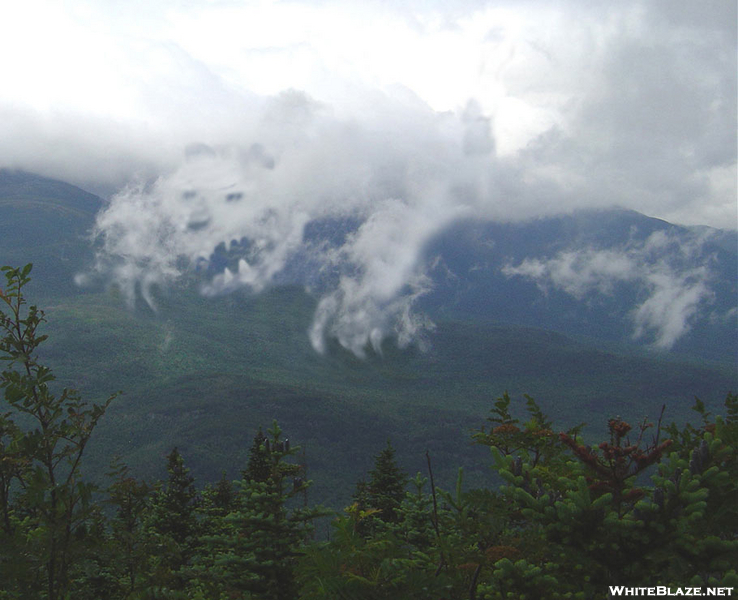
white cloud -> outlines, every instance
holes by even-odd
[[[416,299],[428,290],[429,283],[422,271],[419,254],[425,242],[454,215],[433,214],[433,208],[414,206],[399,200],[386,200],[379,205],[332,259],[339,265],[347,265],[356,272],[355,276],[344,275],[340,280],[338,288],[320,302],[310,334],[312,344],[319,351],[324,350],[326,333],[336,337],[340,344],[360,356],[369,342],[376,351],[381,351],[381,343],[390,332],[396,335],[399,346],[404,346],[411,342],[421,330],[430,325],[426,320],[412,313],[412,306]],[[426,204],[433,193],[429,191],[429,196],[419,196],[419,202]]]
[[[679,338],[690,330],[690,320],[696,316],[700,304],[709,300],[712,296],[707,284],[708,275],[704,269],[694,269],[678,276],[668,272],[651,271],[643,278],[652,295],[635,309],[633,317],[635,325],[634,338],[638,339],[652,333],[654,334],[654,346],[669,350]]]
[[[532,280],[545,292],[552,288],[561,290],[581,301],[592,294],[612,295],[617,285],[624,283],[634,283],[647,297],[631,311],[634,339],[647,338],[656,348],[671,349],[678,339],[688,332],[700,309],[713,298],[709,285],[712,275],[708,266],[710,260],[702,260],[700,266],[689,266],[690,260],[700,255],[703,240],[698,237],[689,243],[675,239],[662,231],[652,233],[644,242],[632,242],[622,249],[590,249],[579,251],[566,251],[547,259],[526,259],[517,265],[507,264],[502,272],[509,277],[519,276]]]
[[[415,327],[407,307],[424,288],[420,251],[428,237],[462,212],[467,218],[514,220],[588,207],[622,206],[675,221],[736,228],[736,20],[734,3],[651,2],[509,1],[418,2],[302,1],[121,2],[29,0],[8,7],[0,24],[0,159],[0,167],[23,168],[103,191],[121,189],[99,221],[109,257],[99,265],[115,275],[129,292],[177,276],[178,258],[207,259],[218,244],[249,238],[250,252],[237,267],[215,278],[205,290],[213,293],[245,284],[256,290],[268,285],[298,250],[304,250],[303,227],[310,219],[357,213],[365,224],[338,252],[343,265],[353,265],[322,305],[315,322],[355,351],[399,326],[401,340]],[[602,272],[624,268],[613,255],[582,266],[581,258],[562,256],[556,273],[568,273],[567,288],[575,295],[592,286],[608,288]],[[664,295],[685,324],[700,292],[689,297]],[[199,143],[214,149],[211,155],[182,161],[183,148]],[[226,201],[229,193],[243,194],[241,202]],[[325,265],[336,257],[321,255],[314,260]],[[656,319],[645,309],[644,328]]]
[[[423,320],[412,315],[410,307],[427,286],[420,258],[425,243],[440,229],[469,210],[468,203],[479,199],[474,190],[483,184],[491,159],[486,119],[440,115],[428,109],[408,111],[404,103],[377,96],[379,118],[361,123],[334,118],[325,107],[295,91],[266,102],[253,129],[243,134],[250,144],[224,147],[194,146],[180,168],[150,185],[137,185],[117,194],[97,219],[96,233],[102,244],[96,270],[120,284],[130,302],[135,300],[138,289],[149,302],[151,283],[175,280],[181,273],[182,257],[191,267],[206,264],[220,244],[239,253],[237,265],[214,276],[202,289],[205,294],[220,294],[243,286],[257,292],[272,283],[296,254],[311,254],[313,262],[341,273],[337,285],[321,300],[310,336],[315,349],[323,349],[326,332],[359,356],[369,343],[379,350],[383,339],[392,332],[401,344],[407,344],[423,325]],[[313,220],[357,216],[362,224],[339,245],[306,244],[303,229]]]
[[[505,218],[526,217],[555,205],[560,211],[583,205],[620,205],[674,221],[736,228],[736,101],[735,6],[727,1],[701,5],[698,16],[690,2],[557,3],[521,2],[396,3],[271,1],[186,3],[172,0],[158,3],[30,0],[9,7],[0,26],[0,52],[9,59],[0,63],[0,166],[20,167],[99,188],[124,185],[133,173],[153,174],[177,168],[180,150],[189,143],[240,144],[256,104],[287,89],[299,89],[329,107],[340,118],[363,120],[365,112],[372,112],[373,95],[402,87],[419,105],[438,111],[460,111],[474,98],[481,115],[490,118],[497,155],[515,166],[521,179],[548,180],[553,188],[530,204],[528,196],[506,205]]]

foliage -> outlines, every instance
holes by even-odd
[[[211,534],[204,538],[200,560],[199,581],[210,597],[225,594],[230,598],[250,597],[267,600],[289,600],[298,596],[294,572],[302,545],[312,537],[309,522],[323,513],[318,509],[311,509],[294,503],[303,497],[310,483],[305,479],[304,466],[292,461],[300,449],[291,445],[288,439],[282,439],[282,431],[275,422],[266,436],[259,430],[254,439],[243,480],[236,482],[237,496],[228,500],[227,507],[216,511],[216,499],[229,497],[225,490],[225,484],[220,484],[220,495],[215,491],[211,493],[212,505],[209,517]]]
[[[270,441],[263,433],[260,427],[254,439],[249,454],[248,463],[246,468],[242,473],[243,480],[250,482],[267,482],[272,474],[271,454]]]
[[[400,470],[395,459],[395,451],[389,440],[386,446],[375,458],[374,468],[370,471],[367,489],[367,500],[369,507],[376,509],[378,518],[385,522],[392,523],[398,520],[397,512],[404,497],[407,480],[407,475]]]
[[[45,320],[44,313],[35,306],[27,306],[22,290],[30,280],[31,264],[19,269],[3,267],[7,285],[0,293],[3,308],[0,312],[0,358],[7,364],[0,377],[0,384],[8,410],[0,418],[0,494],[2,520],[0,535],[0,576],[6,588],[27,597],[43,597],[53,600],[64,596],[73,578],[75,563],[91,552],[88,529],[96,509],[92,502],[93,486],[81,480],[80,465],[85,449],[95,427],[115,395],[101,405],[85,403],[74,389],[64,389],[56,395],[52,390],[54,374],[37,359],[38,348],[47,338],[38,331]]]
[[[146,536],[150,551],[150,568],[153,582],[166,589],[183,590],[186,584],[187,570],[198,544],[199,524],[196,513],[199,501],[193,478],[190,474],[178,449],[174,448],[167,458],[168,480],[162,485],[157,486],[149,503],[146,521]]]
[[[114,478],[108,489],[107,502],[113,507],[115,512],[109,522],[109,533],[108,544],[110,548],[111,565],[115,570],[121,593],[132,594],[142,585],[142,575],[147,571],[150,548],[145,542],[144,531],[149,503],[150,487],[132,476],[128,467],[116,461],[110,474]]]
[[[538,560],[526,555],[524,562],[498,564],[499,577],[516,578],[524,571],[528,572],[526,582],[547,579],[558,582],[551,590],[574,597],[597,597],[609,585],[687,585],[709,585],[733,576],[730,569],[738,557],[738,521],[726,518],[720,531],[711,524],[712,517],[706,513],[706,498],[716,498],[716,511],[730,511],[737,492],[735,480],[729,481],[728,471],[735,466],[735,449],[710,434],[713,424],[707,423],[699,430],[692,428],[690,440],[698,447],[692,453],[692,466],[676,452],[666,455],[672,440],[660,441],[658,431],[650,442],[645,443],[644,434],[652,424],[643,422],[636,440],[628,439],[630,426],[618,418],[607,423],[611,439],[598,445],[598,451],[580,442],[574,435],[560,434],[563,445],[571,450],[575,460],[568,463],[557,480],[542,477],[546,473],[531,461],[514,459],[493,448],[499,472],[508,484],[501,491],[520,510],[527,527],[537,531],[542,551]],[[643,476],[648,469],[651,473],[652,486],[647,488]],[[557,597],[553,592],[538,597]],[[572,579],[574,572],[582,575]],[[730,394],[726,406],[732,402]]]
[[[431,446],[438,485],[453,487],[458,467],[463,466],[469,483],[486,478],[482,448],[470,451],[460,431],[475,427],[487,409],[485,398],[498,396],[501,389],[530,390],[561,430],[584,419],[595,425],[606,422],[611,406],[626,415],[657,414],[663,403],[668,403],[670,417],[683,423],[691,412],[683,399],[699,394],[713,411],[726,390],[736,388],[736,373],[711,364],[691,365],[682,361],[620,355],[525,329],[440,322],[429,354],[385,348],[383,357],[371,355],[361,362],[335,347],[322,358],[315,355],[304,333],[315,307],[301,288],[274,288],[259,296],[235,295],[202,300],[193,288],[156,296],[158,311],[155,315],[142,306],[132,313],[109,293],[87,293],[55,302],[45,354],[65,386],[84,386],[85,396],[101,397],[107,389],[126,389],[126,402],[115,402],[96,435],[95,450],[86,457],[86,472],[101,481],[113,455],[120,455],[139,476],[152,479],[164,476],[163,463],[149,459],[169,452],[174,445],[187,449],[186,461],[197,481],[215,483],[224,467],[230,479],[238,478],[256,427],[276,419],[311,452],[311,478],[327,483],[311,489],[311,497],[338,509],[348,502],[359,474],[371,468],[372,458],[389,437],[410,474],[424,469],[424,450]],[[243,431],[250,431],[245,445]]]
[[[0,599],[148,600],[156,598],[206,600],[373,599],[499,600],[505,598],[567,599],[604,598],[609,585],[738,586],[738,459],[738,395],[727,394],[724,416],[714,416],[699,399],[694,406],[700,424],[664,426],[643,420],[634,428],[618,416],[607,421],[607,438],[598,444],[586,444],[582,425],[555,435],[553,422],[532,398],[525,396],[526,419],[517,416],[508,393],[494,401],[486,424],[471,435],[476,445],[488,449],[497,484],[470,488],[460,467],[454,490],[436,487],[430,452],[426,452],[427,477],[419,472],[411,482],[396,462],[396,451],[390,443],[376,455],[367,481],[357,484],[354,503],[333,519],[330,539],[314,541],[311,522],[326,511],[308,506],[305,458],[275,423],[266,433],[258,429],[239,481],[225,477],[200,491],[177,448],[167,455],[167,479],[151,485],[135,478],[125,464],[114,462],[107,490],[97,490],[81,478],[82,458],[93,431],[113,397],[101,406],[86,404],[74,390],[53,391],[54,376],[37,358],[44,313],[26,305],[22,292],[29,280],[30,268],[4,269],[8,284],[2,292],[0,356],[6,363],[0,381],[5,401],[0,419]]]
[[[363,534],[362,523],[376,517],[354,504],[335,520],[332,540],[309,549],[300,569],[304,598],[537,598],[541,599],[606,598],[608,585],[661,585],[678,586],[733,585],[738,557],[738,521],[735,514],[736,479],[728,474],[735,470],[735,395],[726,398],[727,419],[705,420],[703,427],[668,428],[686,440],[683,445],[660,439],[660,424],[650,440],[645,439],[654,426],[644,420],[631,440],[630,426],[618,417],[608,422],[609,439],[593,448],[581,442],[579,428],[554,436],[551,422],[531,398],[527,398],[528,421],[522,423],[511,415],[509,395],[495,401],[489,420],[492,428],[474,433],[475,442],[491,447],[494,466],[504,483],[498,490],[478,489],[465,490],[461,470],[455,491],[424,492],[427,480],[419,474],[414,481],[415,491],[407,493],[394,522]]]
[[[398,466],[395,457],[395,450],[388,439],[385,449],[374,457],[374,467],[369,473],[369,482],[362,480],[358,482],[354,496],[354,504],[349,510],[354,513],[361,514],[362,518],[355,522],[355,527],[358,532],[367,534],[390,523],[397,523],[399,516],[398,511],[404,498],[408,477]]]

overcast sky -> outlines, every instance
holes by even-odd
[[[149,177],[176,170],[187,144],[247,144],[264,102],[286,90],[299,90],[337,119],[374,127],[377,121],[407,120],[414,109],[421,123],[430,111],[469,114],[469,106],[491,126],[490,169],[501,169],[538,187],[534,199],[516,185],[520,200],[492,213],[514,219],[576,206],[617,204],[680,223],[736,228],[736,3],[732,0],[615,2],[577,1],[329,1],[26,0],[3,3],[0,37],[0,166],[18,167],[109,190],[120,187],[134,175]],[[426,143],[421,133],[418,140],[402,140],[407,147]]]
[[[403,346],[428,324],[411,307],[429,286],[424,249],[432,238],[457,219],[521,220],[588,207],[622,206],[673,222],[735,229],[738,225],[736,194],[736,2],[732,0],[567,0],[431,1],[292,0],[26,0],[4,1],[0,33],[0,167],[18,168],[66,180],[111,198],[98,218],[96,231],[103,244],[96,271],[119,284],[132,302],[141,295],[152,303],[151,286],[178,278],[182,264],[202,265],[219,245],[249,239],[240,261],[203,284],[205,295],[245,288],[258,292],[271,284],[294,256],[339,276],[332,288],[321,290],[309,337],[319,352],[331,336],[358,355],[390,336]],[[642,282],[651,298],[671,299],[635,307],[638,331],[655,328],[657,345],[668,348],[684,331],[710,291],[683,274],[640,269],[632,248],[620,264],[632,267],[623,278]],[[338,246],[312,243],[303,236],[308,222],[349,215],[362,225]],[[586,254],[518,268],[518,275],[558,275],[561,265],[578,265],[591,281],[594,266],[611,259]]]

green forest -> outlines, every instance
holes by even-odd
[[[432,452],[425,453],[426,470],[411,476],[399,467],[392,440],[380,440],[367,478],[356,482],[351,504],[338,511],[311,504],[309,490],[322,484],[308,480],[306,452],[275,422],[250,433],[251,444],[237,480],[214,472],[205,486],[193,479],[185,456],[173,447],[166,458],[167,476],[159,481],[141,480],[120,459],[112,463],[104,485],[84,478],[88,442],[118,393],[101,403],[86,402],[75,389],[58,387],[54,374],[39,357],[39,349],[46,340],[44,312],[25,300],[31,265],[21,268],[3,267],[6,282],[0,291],[0,342],[2,405],[0,416],[0,599],[200,599],[204,600],[377,599],[608,598],[608,586],[738,586],[738,396],[728,393],[720,416],[696,399],[692,424],[665,424],[663,411],[652,420],[631,421],[619,416],[607,420],[607,439],[595,444],[580,425],[561,432],[531,397],[519,408],[505,392],[480,419],[472,438],[475,446],[488,448],[487,467],[497,475],[493,487],[468,486],[460,468],[454,490],[436,486]]]

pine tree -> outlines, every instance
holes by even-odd
[[[90,533],[96,536],[94,551],[76,572],[68,596],[77,600],[98,600],[103,597],[110,600],[136,597],[145,584],[150,548],[147,546],[144,525],[150,490],[148,485],[132,476],[129,469],[116,457],[107,476],[115,478],[107,489],[107,498],[95,506],[99,511]],[[102,502],[115,509],[107,522],[102,509]]]
[[[237,501],[237,495],[233,483],[226,478],[225,472],[223,472],[219,481],[214,485],[207,485],[202,494],[202,499],[201,512],[212,517],[223,517],[236,507]]]
[[[197,502],[197,494],[194,484],[194,480],[185,464],[183,458],[176,447],[167,457],[167,471],[169,475],[167,482],[155,493],[153,501],[151,526],[159,533],[170,537],[179,545],[184,545],[191,542],[196,533],[197,525],[195,514],[195,509]]]
[[[395,450],[388,440],[387,445],[375,458],[374,468],[369,472],[369,481],[366,487],[366,499],[369,507],[379,510],[377,517],[384,522],[392,523],[397,521],[397,511],[404,498],[408,477],[398,466],[395,459]]]
[[[260,427],[255,436],[251,447],[249,453],[248,463],[246,469],[242,471],[242,477],[244,481],[266,482],[270,478],[272,466],[270,459],[270,442],[263,432]]]
[[[129,595],[135,592],[146,566],[146,547],[144,535],[144,520],[148,503],[150,490],[148,485],[132,476],[128,467],[115,461],[111,474],[115,479],[108,489],[108,503],[116,509],[110,523],[110,546],[120,576],[121,586]]]
[[[183,589],[187,568],[198,544],[199,527],[196,514],[198,499],[193,478],[176,447],[167,457],[168,480],[153,493],[147,526],[153,564],[153,578],[155,584],[174,589]]]
[[[734,567],[738,560],[735,522],[721,520],[735,509],[736,483],[728,474],[735,464],[735,448],[726,441],[731,439],[731,425],[719,418],[700,429],[688,426],[682,432],[673,426],[669,431],[682,442],[675,452],[666,453],[676,445],[670,440],[661,441],[659,428],[649,443],[643,434],[653,426],[645,420],[631,437],[632,427],[617,417],[608,422],[610,438],[594,448],[584,444],[573,434],[559,434],[561,447],[572,452],[576,462],[553,460],[555,478],[547,461],[534,464],[531,453],[517,456],[506,455],[499,447],[491,446],[499,473],[508,485],[501,488],[514,517],[508,528],[516,527],[521,539],[519,560],[499,559],[483,575],[479,590],[486,598],[499,599],[525,594],[531,597],[556,599],[579,593],[583,597],[595,597],[608,585],[650,585],[653,581],[672,586],[732,585],[738,579]],[[651,486],[644,485],[646,470],[654,470]]]
[[[209,594],[224,593],[234,596],[250,593],[259,600],[291,600],[298,596],[295,572],[296,560],[307,534],[309,521],[324,513],[290,506],[289,501],[307,488],[309,482],[304,480],[303,468],[289,460],[299,451],[281,438],[282,432],[275,421],[267,439],[260,430],[254,439],[247,468],[243,471],[244,479],[237,483],[238,498],[232,511],[223,518],[223,527],[219,533],[206,538],[207,554],[212,565],[202,577],[202,586]]]

